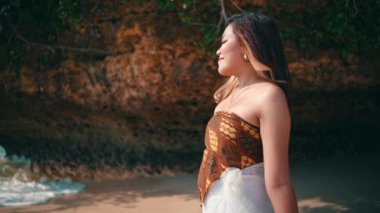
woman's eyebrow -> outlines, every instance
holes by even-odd
[[[220,38],[221,41],[223,41],[225,37],[224,33]]]
[[[219,39],[220,41],[223,39],[223,35],[221,35],[218,37],[218,41]]]

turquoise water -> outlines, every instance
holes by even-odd
[[[5,149],[0,145],[0,206],[17,206],[34,204],[43,203],[54,197],[61,195],[68,194],[78,193],[84,190],[85,185],[81,183],[75,183],[68,178],[54,181],[41,178],[38,182],[29,180],[28,175],[30,172],[31,161],[23,156],[13,156],[7,157]]]

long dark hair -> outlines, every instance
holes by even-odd
[[[226,20],[225,27],[226,27],[232,23],[233,31],[238,38],[243,51],[247,56],[253,68],[254,58],[269,68],[269,70],[255,70],[262,77],[276,84],[281,87],[288,98],[289,96],[290,76],[281,38],[276,25],[272,18],[261,13],[246,12],[244,13],[233,15]],[[228,81],[215,92],[214,97],[215,101],[219,102],[229,96],[233,90],[239,85],[236,77],[232,76]]]

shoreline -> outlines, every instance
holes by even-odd
[[[43,204],[14,207],[0,207],[0,212],[25,213],[49,212],[60,213],[126,212],[131,213],[164,213],[177,212],[180,208],[182,213],[201,213],[196,184],[197,173],[190,174],[175,174],[171,176],[141,177],[128,180],[119,180],[85,181],[86,189],[82,193],[54,198]],[[365,213],[380,212],[380,197],[377,193],[380,189],[378,182],[380,175],[380,171],[374,170],[380,161],[380,156],[374,151],[349,158],[334,157],[317,160],[301,162],[291,164],[292,179],[301,213],[316,212],[358,212]]]

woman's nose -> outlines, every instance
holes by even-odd
[[[219,56],[220,54],[220,48],[216,51],[216,55]]]

